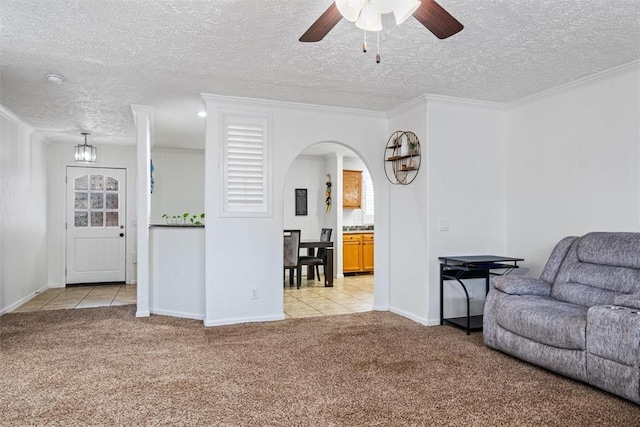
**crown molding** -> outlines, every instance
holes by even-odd
[[[548,97],[563,93],[570,90],[583,87],[615,77],[631,72],[640,71],[640,60],[634,60],[634,61],[606,70],[593,74],[571,82],[519,99],[505,104],[505,109],[510,109],[536,101]]]
[[[500,111],[504,110],[504,104],[500,103],[462,98],[447,96],[430,94],[426,94],[418,97],[413,100],[399,106],[391,110],[387,114],[387,118],[390,119],[398,115],[403,114],[413,109],[429,105],[434,103],[439,104],[458,106],[464,106],[478,108],[499,110]]]
[[[279,101],[255,98],[239,97],[202,93],[200,95],[204,102],[209,102],[237,106],[247,107],[247,106],[267,108],[274,108],[295,111],[322,112],[332,114],[344,115],[346,114],[371,118],[386,118],[386,113],[378,111],[341,107],[283,101]]]
[[[427,94],[425,96],[428,104],[432,103],[452,105],[459,106],[466,106],[470,107],[488,109],[501,110],[501,111],[505,109],[505,104],[496,102],[478,100],[448,96],[438,95],[433,95]]]
[[[7,108],[4,105],[0,104],[0,115],[4,116],[4,117],[18,125],[22,126],[26,128],[25,130],[29,133],[33,133],[35,130],[33,127],[24,121],[18,116]]]
[[[427,100],[427,95],[422,95],[414,99],[398,106],[387,112],[387,119],[390,119],[394,117],[407,112],[416,108],[426,106]]]

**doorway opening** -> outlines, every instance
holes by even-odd
[[[299,289],[294,278],[292,287],[288,276],[292,270],[287,270],[284,277],[284,313],[287,318],[345,314],[372,310],[374,301],[374,195],[372,179],[365,162],[354,152],[338,143],[317,143],[302,151],[290,165],[285,182],[283,219],[285,230],[299,230],[303,241],[319,240],[322,229],[332,229],[331,240],[333,244],[333,287],[326,287],[324,277],[311,279],[313,273],[308,273],[303,265]],[[306,206],[300,206],[299,190],[304,190]],[[301,254],[306,256],[306,249],[302,249]]]

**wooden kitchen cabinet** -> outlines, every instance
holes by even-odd
[[[374,233],[351,233],[349,234],[343,234],[343,272],[346,273],[373,272],[374,266]]]
[[[363,241],[362,248],[362,271],[374,271],[374,236],[372,232],[368,234],[362,234]]]
[[[356,272],[361,270],[362,260],[362,239],[360,234],[343,234],[343,272]]]
[[[361,208],[362,190],[362,171],[348,170],[343,170],[343,208]]]

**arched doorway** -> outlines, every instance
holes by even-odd
[[[374,249],[374,206],[375,200],[371,175],[363,160],[353,151],[337,143],[326,142],[312,145],[303,150],[290,165],[285,182],[283,202],[283,219],[284,229],[299,229],[303,240],[318,239],[323,228],[331,228],[334,247],[334,287],[324,287],[324,278],[308,280],[304,266],[300,288],[290,285],[289,278],[285,276],[284,307],[285,317],[305,317],[353,313],[372,310],[374,299],[373,257]],[[343,175],[357,177],[358,203],[343,207]],[[331,204],[327,203],[327,183],[330,179],[331,185]],[[296,198],[301,194],[306,195],[304,209]]]

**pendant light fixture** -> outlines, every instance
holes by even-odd
[[[83,132],[80,134],[84,136],[84,144],[80,144],[75,147],[75,162],[82,163],[95,163],[97,159],[97,148],[93,146],[88,144],[87,137],[91,133]]]

